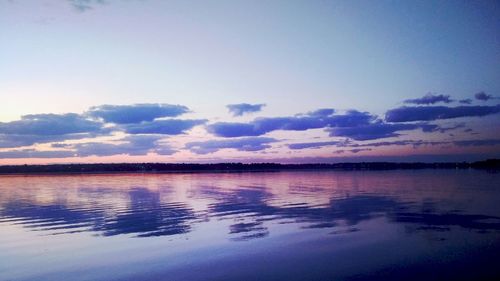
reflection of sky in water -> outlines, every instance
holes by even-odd
[[[463,263],[477,270],[479,261],[490,260],[499,246],[500,218],[498,175],[479,171],[422,171],[261,173],[219,174],[41,176],[5,176],[0,183],[0,258],[0,270],[13,280],[51,280],[65,278],[76,280],[129,280],[149,278],[153,280],[227,280],[244,278],[302,280],[308,276],[322,278],[373,277],[375,273],[385,277],[410,275],[416,278],[415,272],[430,272],[439,260],[443,274],[453,274],[445,267]],[[373,256],[374,251],[383,251],[383,255]],[[493,273],[483,269],[485,275]]]

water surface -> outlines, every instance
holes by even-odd
[[[394,280],[493,279],[500,276],[500,174],[469,170],[420,170],[416,171],[340,171],[252,173],[91,175],[0,176],[0,280],[275,280]]]

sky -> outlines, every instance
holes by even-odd
[[[500,156],[500,1],[173,1],[151,0],[0,0],[0,164],[90,163],[103,162],[271,162],[292,163],[374,161],[473,161]]]

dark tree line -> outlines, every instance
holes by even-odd
[[[268,163],[253,163],[249,164],[237,163],[192,164],[186,163],[175,164],[173,163],[122,163],[80,164],[62,164],[40,165],[8,165],[0,166],[0,174],[20,174],[43,173],[103,173],[136,172],[232,172],[282,171],[285,170],[383,170],[406,169],[467,169],[471,168],[478,169],[500,170],[500,159],[490,159],[485,161],[471,162],[419,163],[368,162],[352,163],[316,164],[290,164]]]

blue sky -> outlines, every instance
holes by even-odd
[[[181,162],[245,161],[320,162],[370,160],[470,160],[500,156],[499,90],[500,86],[500,5],[495,1],[240,1],[78,0],[1,0],[0,9],[0,163],[152,161]]]

